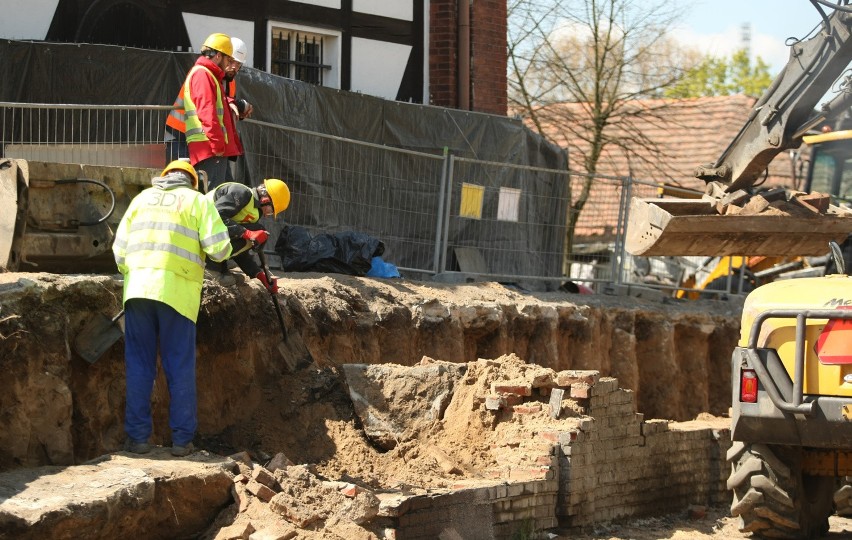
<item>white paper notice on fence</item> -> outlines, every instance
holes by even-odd
[[[504,221],[510,221],[517,222],[519,218],[519,203],[521,191],[520,189],[501,187],[499,193],[497,219]]]
[[[478,185],[466,183],[462,183],[461,202],[458,216],[475,219],[481,219],[482,215],[482,209],[484,194],[484,187]]]

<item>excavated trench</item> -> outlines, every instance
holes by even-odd
[[[250,465],[267,464],[274,456],[286,456],[287,464],[305,464],[316,478],[354,483],[365,489],[431,490],[451,487],[463,479],[477,477],[494,459],[471,435],[485,426],[494,431],[501,420],[488,414],[484,395],[497,375],[481,374],[485,383],[470,378],[486,359],[502,359],[549,371],[551,379],[568,369],[594,373],[619,395],[623,417],[688,421],[700,416],[723,417],[728,413],[730,394],[729,359],[739,335],[738,301],[656,302],[627,297],[520,292],[495,283],[457,285],[308,274],[283,278],[281,297],[288,335],[282,355],[282,338],[272,301],[259,284],[249,282],[227,289],[206,282],[198,325],[198,446],[215,455],[242,455]],[[120,308],[120,281],[108,276],[0,273],[0,424],[0,472],[10,474],[40,467],[82,464],[119,450],[124,438],[122,422],[124,391],[123,345],[120,340],[92,364],[74,352],[73,339],[95,314],[114,315]],[[404,412],[378,409],[394,427],[382,442],[365,434],[364,418],[358,416],[342,365],[390,365],[393,374],[381,377],[398,385],[388,402],[412,404]],[[482,386],[453,421],[445,412],[446,402],[434,417],[424,395],[444,382],[409,370],[443,364],[465,366],[455,381],[455,389]],[[185,537],[215,536],[235,523],[240,496],[216,503],[225,508],[210,528],[219,508]],[[327,518],[301,523],[300,531],[326,531],[329,538],[382,537],[379,529],[343,527],[340,515],[331,524]],[[169,446],[166,384],[160,373],[153,396],[155,445]],[[547,417],[546,404],[557,383],[533,383],[523,406],[536,405],[529,418]],[[596,403],[572,394],[575,421]],[[572,424],[558,427],[566,433],[578,429]],[[451,383],[442,399],[454,393]]]

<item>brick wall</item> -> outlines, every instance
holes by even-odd
[[[507,108],[506,48],[507,14],[506,2],[497,0],[478,0],[470,7],[470,110],[501,115],[505,115]],[[432,0],[430,4],[429,59],[429,104],[454,108],[459,108],[458,82],[458,2],[467,0]]]
[[[675,423],[665,420],[646,420],[637,412],[633,391],[619,388],[617,378],[599,377],[599,372],[566,370],[525,383],[517,381],[491,383],[491,395],[482,396],[480,408],[495,415],[495,433],[512,433],[492,444],[497,467],[488,474],[492,481],[483,479],[462,481],[453,489],[419,496],[379,495],[383,500],[379,515],[391,519],[385,537],[400,540],[452,537],[454,532],[469,540],[481,538],[510,539],[555,527],[580,528],[615,520],[687,509],[691,505],[717,505],[730,503],[725,455],[731,443],[727,421],[699,421]],[[549,427],[530,420],[551,414],[556,406],[560,411]],[[511,423],[515,429],[500,430]]]
[[[507,1],[473,1],[471,17],[471,96],[472,110],[506,116],[507,107]]]
[[[643,415],[635,412],[635,400],[631,391],[618,388],[618,381],[613,378],[603,378],[591,387],[587,405],[588,418],[583,419],[578,429],[560,435],[560,490],[557,512],[562,526],[579,527],[618,519],[659,513],[662,508],[671,511],[694,505],[717,505],[731,500],[726,488],[727,472],[725,454],[731,443],[729,426],[717,427],[695,422],[675,423],[664,420],[643,421]]]

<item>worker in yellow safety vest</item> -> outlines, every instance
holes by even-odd
[[[125,412],[126,450],[135,453],[145,453],[151,450],[149,439],[152,433],[151,396],[156,375],[158,348],[169,391],[169,419],[173,456],[184,456],[193,451],[192,443],[197,426],[195,366],[196,323],[200,305],[206,257],[221,262],[229,257],[232,249],[227,229],[212,200],[197,192],[199,174],[188,162],[177,160],[166,166],[159,177],[152,178],[152,185],[133,198],[116,231],[113,248],[116,264],[124,279],[126,402]]]
[[[220,185],[206,195],[212,200],[227,227],[232,246],[232,259],[246,275],[259,279],[270,292],[278,293],[277,278],[268,279],[265,273],[255,260],[250,248],[255,247],[262,249],[269,236],[268,232],[259,221],[262,216],[275,218],[290,205],[290,192],[286,183],[278,179],[265,179],[262,184],[252,188],[237,182],[227,182]],[[206,266],[208,278],[224,286],[236,285],[236,277],[228,271],[227,263],[208,261]]]

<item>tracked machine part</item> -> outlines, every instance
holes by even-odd
[[[59,273],[115,272],[111,249],[114,229],[132,197],[150,185],[151,178],[159,173],[153,169],[37,162],[20,159],[1,159],[0,164],[0,271],[39,271]]]

